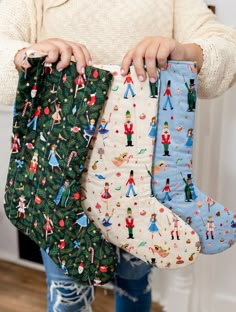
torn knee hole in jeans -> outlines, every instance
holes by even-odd
[[[53,311],[57,311],[57,307],[60,305],[79,305],[85,310],[83,311],[88,311],[89,308],[94,299],[94,288],[92,287],[78,285],[78,284],[73,282],[57,281],[51,281],[50,286],[50,301],[55,303]]]

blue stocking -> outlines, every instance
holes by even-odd
[[[194,127],[194,118],[196,106],[197,92],[197,74],[195,64],[190,62],[179,62],[169,61],[167,70],[161,71],[160,78],[160,88],[159,107],[157,115],[158,124],[156,140],[155,152],[153,160],[153,192],[155,197],[183,219],[198,233],[201,243],[202,253],[209,254],[213,254],[221,252],[230,247],[234,242],[236,238],[236,221],[233,214],[229,209],[218,203],[198,189],[193,180],[192,167],[192,155]],[[173,231],[172,238],[176,235]]]

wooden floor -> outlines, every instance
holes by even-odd
[[[46,312],[46,289],[45,276],[44,272],[10,263],[0,260],[0,312]],[[97,288],[95,301],[93,305],[93,312],[110,312],[114,311],[113,304],[113,294],[112,290],[105,290],[102,288]],[[157,303],[153,303],[152,312],[161,312],[163,311]]]

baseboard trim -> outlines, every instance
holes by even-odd
[[[34,263],[34,262],[21,259],[18,257],[2,252],[0,252],[0,259],[6,261],[19,265],[27,267],[38,270],[43,271],[44,271],[44,266],[42,264]]]

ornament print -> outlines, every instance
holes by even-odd
[[[5,194],[5,211],[7,216],[18,229],[27,235],[46,251],[54,262],[67,274],[81,284],[90,285],[106,283],[112,279],[116,268],[117,258],[115,247],[106,240],[84,212],[81,206],[81,201],[87,196],[80,182],[90,141],[94,133],[100,112],[105,102],[112,78],[111,72],[93,67],[87,67],[83,76],[78,76],[75,63],[71,62],[70,66],[61,72],[56,71],[56,64],[48,64],[44,62],[44,56],[27,57],[28,66],[21,71],[18,84],[13,125],[12,151],[10,162]],[[91,251],[93,247],[93,257],[91,262]],[[99,267],[106,267],[106,270],[100,270]]]

